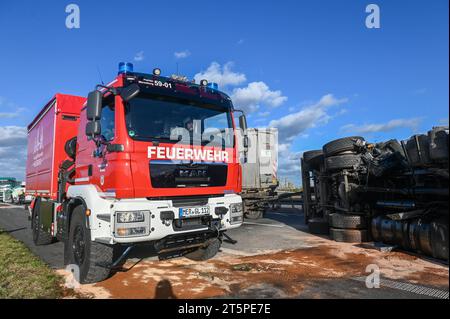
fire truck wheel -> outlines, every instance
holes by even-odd
[[[248,211],[245,213],[245,217],[249,219],[259,219],[263,217],[263,211],[259,210],[251,210],[253,211]]]
[[[368,230],[342,229],[330,228],[330,234],[332,239],[338,242],[357,243],[367,242],[369,239]]]
[[[212,258],[217,254],[219,250],[221,245],[221,241],[219,239],[215,238],[216,239],[211,240],[207,246],[196,249],[196,250],[186,254],[184,256],[189,259],[196,261],[204,261]]]
[[[357,151],[358,147],[358,144],[363,144],[361,143],[365,141],[363,137],[357,136],[353,136],[351,137],[347,137],[334,140],[328,143],[323,146],[323,152],[325,157],[336,155],[343,152],[350,151]]]
[[[50,233],[47,232],[42,229],[40,222],[41,217],[40,204],[41,201],[39,197],[36,201],[33,211],[32,219],[31,224],[32,230],[33,242],[37,245],[46,245],[51,243],[53,239]]]
[[[330,215],[330,226],[334,228],[351,229],[366,229],[367,227],[367,220],[365,216],[361,215],[342,214],[336,213],[334,213]]]
[[[99,282],[107,278],[110,274],[110,270],[107,266],[111,265],[113,260],[113,246],[103,244],[94,242],[91,241],[90,230],[86,227],[85,214],[85,210],[83,206],[78,206],[74,209],[71,220],[68,243],[67,247],[68,253],[69,263],[77,265],[79,268],[79,282],[83,284]]]

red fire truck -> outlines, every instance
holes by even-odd
[[[121,262],[136,244],[150,244],[161,258],[183,255],[194,260],[205,260],[214,256],[219,249],[226,230],[238,227],[243,223],[242,199],[239,195],[242,175],[237,148],[237,131],[246,129],[245,114],[239,116],[239,129],[234,125],[235,110],[229,97],[217,89],[217,85],[203,80],[197,84],[180,76],[164,77],[158,68],[150,74],[133,72],[131,64],[120,63],[118,76],[108,85],[99,85],[85,98],[57,93],[28,126],[28,153],[26,179],[27,193],[35,198],[29,208],[33,239],[36,245],[45,245],[57,240],[64,241],[64,262],[79,267],[79,282],[84,283],[96,282],[107,278],[111,270]],[[120,252],[119,258],[115,252],[118,247]]]

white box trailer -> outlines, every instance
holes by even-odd
[[[278,130],[275,128],[247,128],[247,147],[245,147],[242,138],[239,144],[239,149],[242,168],[242,195],[244,202],[245,215],[249,218],[258,218],[262,217],[264,210],[269,206],[269,201],[276,198],[275,190],[279,184],[277,179],[278,159]]]

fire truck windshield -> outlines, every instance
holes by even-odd
[[[127,102],[125,107],[126,123],[129,136],[136,140],[146,140],[150,141],[157,140],[164,142],[174,143],[179,141],[206,144],[214,146],[220,146],[233,147],[233,141],[232,124],[231,115],[229,109],[218,106],[208,105],[202,106],[185,103],[177,100],[160,97],[139,96]]]

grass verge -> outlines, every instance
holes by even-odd
[[[23,244],[0,229],[0,298],[16,298],[20,299],[49,298],[59,298],[63,297],[64,293],[62,286],[63,279],[58,275],[36,256]]]

